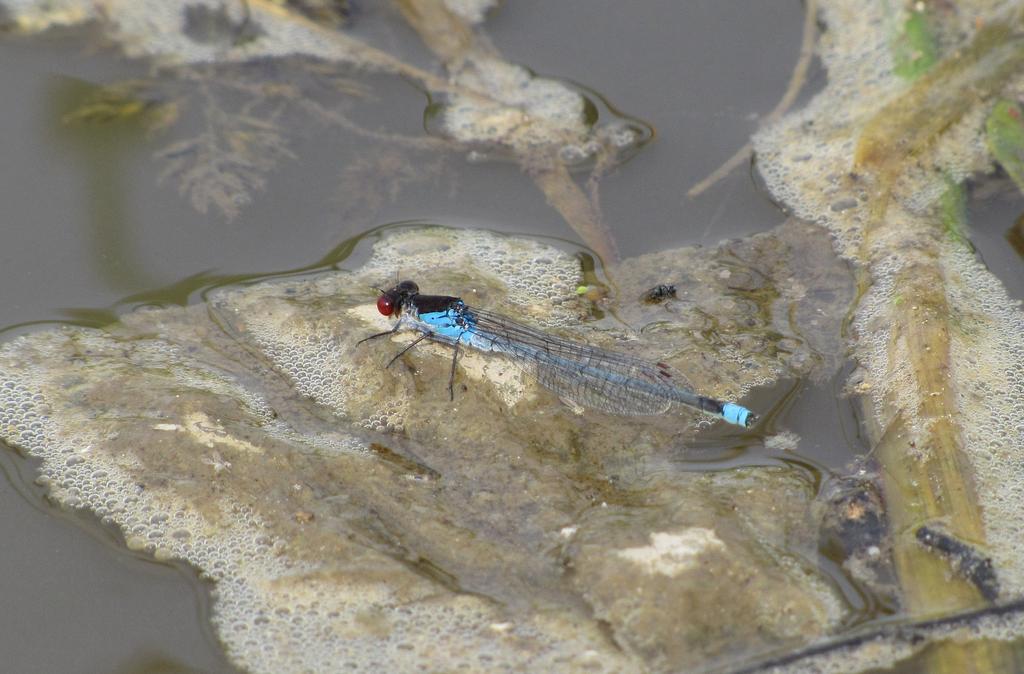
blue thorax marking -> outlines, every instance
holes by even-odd
[[[417,321],[425,325],[434,336],[450,343],[460,342],[469,346],[473,336],[471,329],[475,322],[471,313],[467,312],[465,303],[460,300],[452,302],[446,309],[439,311],[433,311],[418,313],[415,317]]]

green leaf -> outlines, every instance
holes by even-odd
[[[991,155],[1007,173],[1021,191],[1024,192],[1024,120],[1020,106],[1013,101],[1001,100],[995,104],[986,121],[986,138]]]
[[[893,36],[891,43],[891,49],[894,60],[894,72],[899,76],[908,80],[914,80],[929,69],[937,60],[935,41],[925,11],[910,11],[910,17],[902,24],[902,29]]]

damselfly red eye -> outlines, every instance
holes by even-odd
[[[395,307],[392,298],[386,294],[382,294],[378,299],[376,304],[379,312],[385,316],[389,316],[393,314]]]

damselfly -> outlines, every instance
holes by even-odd
[[[364,338],[360,343],[395,333],[404,328],[416,331],[420,334],[389,362],[388,366],[418,343],[426,339],[451,345],[454,349],[448,385],[449,396],[454,399],[453,384],[460,347],[465,346],[482,351],[502,353],[560,397],[582,407],[623,415],[657,415],[666,412],[672,403],[680,403],[744,427],[751,427],[759,417],[745,407],[697,394],[663,362],[651,363],[628,355],[567,340],[524,325],[502,315],[470,306],[458,297],[420,294],[418,285],[411,281],[403,281],[378,297],[377,306],[380,313],[398,319],[393,329]]]

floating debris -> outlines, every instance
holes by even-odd
[[[922,526],[917,529],[915,536],[920,544],[940,555],[948,561],[954,573],[966,579],[976,586],[987,600],[994,601],[999,598],[999,582],[994,569],[991,558],[983,555],[975,548],[934,527]]]
[[[669,284],[660,284],[653,287],[644,293],[641,299],[647,303],[655,304],[663,302],[667,300],[676,298],[676,286]]]

